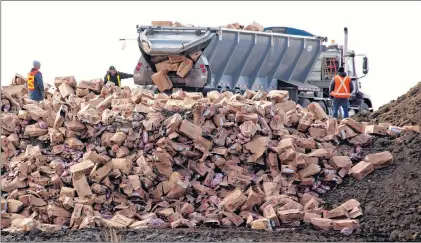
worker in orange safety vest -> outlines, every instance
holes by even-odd
[[[44,91],[43,78],[41,72],[39,71],[40,67],[40,62],[38,61],[34,61],[33,63],[33,67],[29,73],[27,79],[27,87],[29,91],[29,98],[36,101],[42,101],[44,98]]]
[[[350,105],[349,100],[355,98],[355,88],[354,83],[341,66],[338,70],[338,74],[334,77],[330,84],[329,92],[331,97],[333,98],[333,117],[338,118],[339,107],[343,107],[343,118],[349,118],[349,109]]]

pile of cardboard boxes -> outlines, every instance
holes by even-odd
[[[199,50],[187,56],[180,56],[182,55],[174,56],[162,57],[156,58],[155,62],[155,67],[157,72],[152,75],[152,80],[157,87],[161,92],[172,89],[173,85],[168,75],[168,72],[174,72],[178,76],[184,79],[193,67],[194,63],[198,60],[203,51]]]
[[[260,32],[264,30],[263,26],[258,23],[254,21],[252,24],[246,26],[242,25],[241,26],[238,22],[229,24],[225,26],[222,26],[225,28],[243,30],[256,31],[260,31]],[[193,25],[184,25],[178,22],[166,21],[152,21],[151,24],[152,26],[169,27],[193,27]]]
[[[361,179],[374,170],[392,162],[393,158],[389,151],[365,156],[358,151],[363,146],[370,146],[373,134],[381,133],[377,126],[367,127],[350,119],[343,120],[338,124],[337,120],[327,116],[318,103],[311,103],[306,109],[289,100],[287,91],[247,91],[242,95],[229,92],[219,93],[211,90],[205,98],[201,93],[176,92],[170,96],[163,93],[155,94],[140,88],[116,87],[109,83],[105,87],[101,79],[77,82],[73,77],[58,77],[55,81],[56,91],[50,93],[45,101],[38,103],[28,100],[23,87],[10,94],[2,91],[2,98],[17,107],[1,113],[2,174],[1,179],[1,230],[26,231],[36,228],[45,231],[54,231],[66,227],[77,229],[92,227],[108,227],[137,229],[146,228],[191,227],[202,225],[241,226],[268,230],[288,225],[311,224],[320,229],[341,230],[348,233],[359,227],[358,217],[363,215],[359,202],[351,198],[338,207],[326,211],[320,196],[341,183],[346,175]],[[354,152],[342,151],[336,146],[345,142],[352,144]],[[169,58],[165,66],[185,62],[183,58],[176,60]]]

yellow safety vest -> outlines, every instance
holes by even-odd
[[[117,71],[117,75],[118,87],[122,86],[121,85],[121,81],[119,73]],[[110,81],[110,74],[107,74],[107,78],[108,80],[106,81]]]

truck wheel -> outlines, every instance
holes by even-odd
[[[370,112],[370,110],[369,106],[365,103],[363,103],[362,108],[363,111]]]
[[[324,101],[318,101],[317,103],[319,104],[326,114],[328,114],[328,111],[326,105]]]
[[[304,108],[308,106],[311,102],[309,99],[305,98],[300,98],[298,102],[298,104],[300,104],[303,108],[304,106]]]

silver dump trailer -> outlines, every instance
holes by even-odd
[[[327,39],[323,37],[304,35],[293,35],[271,31],[261,32],[221,28],[193,27],[178,27],[136,26],[139,34],[138,42],[141,55],[134,71],[134,80],[135,84],[146,86],[150,88],[154,88],[151,76],[157,71],[155,65],[160,62],[166,57],[174,55],[182,55],[187,56],[201,50],[203,55],[194,63],[192,69],[185,78],[181,78],[174,72],[167,73],[174,87],[189,91],[201,91],[205,93],[211,90],[223,91],[228,90],[238,94],[248,89],[269,91],[276,89],[288,90],[291,98],[305,106],[312,101],[320,102],[328,113],[331,109],[331,104],[329,96],[326,92],[328,80],[323,80],[322,67],[326,57],[320,53],[327,52],[329,57],[334,56],[339,64],[344,62],[340,49],[334,53],[322,43]]]

